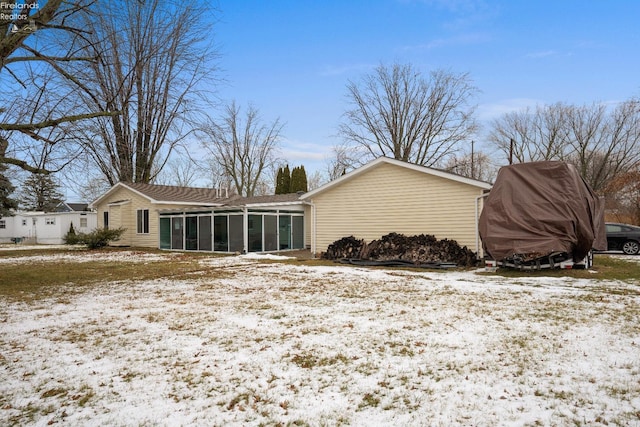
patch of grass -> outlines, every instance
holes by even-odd
[[[306,369],[311,369],[317,367],[331,366],[339,363],[346,364],[350,362],[349,358],[340,353],[334,356],[330,357],[319,357],[315,355],[310,352],[303,352],[291,356],[291,362],[300,367]]]
[[[28,302],[61,294],[60,290],[64,287],[64,295],[77,291],[82,291],[84,286],[103,282],[125,282],[165,278],[188,279],[198,272],[201,277],[228,277],[233,273],[218,267],[203,266],[198,260],[202,257],[197,254],[182,254],[169,256],[169,253],[151,249],[147,250],[137,250],[135,252],[167,254],[166,258],[141,263],[108,261],[100,260],[84,262],[63,261],[57,262],[3,263],[2,268],[2,279],[0,283],[0,296]],[[124,249],[112,248],[90,251],[74,249],[64,250],[43,250],[1,251],[0,256],[23,257],[41,255],[69,254],[76,255],[120,252]],[[133,250],[128,248],[128,252]]]
[[[358,406],[358,410],[362,410],[367,408],[368,407],[376,407],[380,404],[381,400],[381,399],[374,394],[372,393],[365,393],[365,394],[362,399],[362,400]]]
[[[65,389],[61,388],[55,388],[47,390],[41,394],[41,398],[47,398],[57,396],[63,396],[67,394],[69,392]]]
[[[560,277],[587,278],[597,280],[602,280],[637,281],[640,276],[640,262],[632,262],[616,258],[606,254],[595,254],[594,259],[594,265],[590,270],[578,269],[552,269],[525,271],[507,268],[499,268],[496,272],[488,273],[477,273],[484,275],[497,275],[510,278],[527,277]]]

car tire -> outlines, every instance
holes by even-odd
[[[639,253],[640,251],[640,243],[637,242],[632,240],[631,240],[624,242],[624,243],[622,247],[623,252],[628,255],[635,255]]]

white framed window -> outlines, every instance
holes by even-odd
[[[45,224],[48,225],[55,225],[55,218],[53,217],[48,217],[46,218],[45,219]]]
[[[86,228],[87,226],[87,218],[85,217],[81,217],[80,220],[80,227],[82,228]]]
[[[0,229],[6,229],[6,221],[4,220],[0,220]]]
[[[149,209],[137,209],[137,234],[149,234]]]

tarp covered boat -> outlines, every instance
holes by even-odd
[[[562,253],[576,261],[584,259],[592,249],[607,250],[604,216],[604,203],[583,179],[573,165],[557,161],[546,161],[516,164],[502,167],[490,192],[485,201],[479,221],[479,231],[485,252],[496,261],[516,258],[525,262],[545,257],[554,254]]]

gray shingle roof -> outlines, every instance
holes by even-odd
[[[300,194],[296,193],[289,193],[287,194],[270,195],[247,197],[242,197],[230,198],[229,200],[225,201],[225,205],[230,206],[236,206],[269,203],[269,204],[276,203],[295,202],[300,200]]]
[[[272,203],[279,203],[294,202],[299,200],[300,194],[296,193],[247,197],[243,197],[236,195],[228,197],[219,197],[219,193],[215,189],[207,188],[198,188],[160,185],[137,183],[122,183],[126,186],[144,195],[157,202],[180,203],[192,203],[213,204],[227,206],[242,206],[255,204]]]
[[[208,188],[199,188],[159,185],[140,183],[122,183],[126,186],[137,191],[153,200],[160,202],[181,203],[220,204],[229,199],[218,196],[216,189]]]

